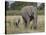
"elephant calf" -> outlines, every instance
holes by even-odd
[[[20,20],[20,16],[15,16],[13,20],[14,25],[17,27],[19,27]]]
[[[26,6],[21,9],[21,14],[25,22],[25,27],[29,27],[27,26],[31,23],[29,22],[33,20],[33,25],[32,26],[35,30],[37,27],[37,8],[33,6]]]

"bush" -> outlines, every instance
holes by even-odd
[[[10,16],[13,15],[11,16],[16,15],[20,15],[21,14],[20,10],[8,10],[10,11],[6,11],[6,16]],[[40,15],[44,15],[44,11],[42,10],[38,10],[37,14]]]

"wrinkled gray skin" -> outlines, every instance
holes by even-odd
[[[25,27],[29,27],[27,26],[31,23],[29,22],[33,20],[33,24],[31,28],[33,27],[35,30],[37,27],[37,8],[32,6],[26,6],[21,9],[21,14],[25,22]]]

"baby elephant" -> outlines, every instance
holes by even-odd
[[[18,26],[20,21],[20,20],[19,18],[16,22],[16,27],[20,27]]]
[[[18,26],[19,28],[20,18],[16,16],[14,19],[14,24],[17,28]]]

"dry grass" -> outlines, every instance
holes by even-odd
[[[19,33],[24,32],[22,33],[27,32],[44,32],[44,17],[45,16],[42,15],[38,16],[38,29],[36,30],[30,28],[32,24],[32,23],[31,21],[28,29],[25,29],[22,18],[21,16],[6,16],[6,27],[7,33]],[[16,27],[15,23],[15,19],[18,19],[16,18],[20,18],[21,21],[19,25],[19,28]]]

